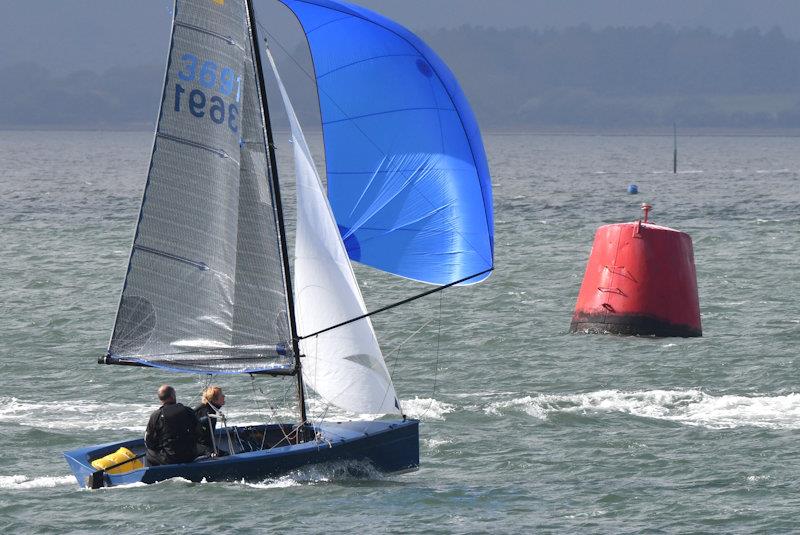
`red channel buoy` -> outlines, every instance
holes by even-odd
[[[646,203],[641,206],[644,211],[644,221],[606,225],[598,228],[579,294],[569,332],[605,333],[667,337],[693,337],[702,336],[698,294],[692,242],[688,234],[665,227],[648,223],[648,213],[652,207]]]

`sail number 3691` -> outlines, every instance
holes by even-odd
[[[197,81],[201,87],[218,92],[225,96],[231,96],[236,88],[235,96],[237,104],[241,96],[241,77],[237,77],[232,69],[225,67],[219,70],[217,64],[211,61],[205,61],[201,64],[196,55],[186,53],[181,58],[185,65],[178,73],[178,78],[183,81],[190,82]],[[188,111],[196,118],[202,118],[207,115],[213,123],[220,124],[226,123],[232,132],[238,132],[238,125],[239,111],[236,103],[226,104],[221,96],[215,95],[209,98],[202,89],[196,88],[190,90],[188,94]],[[174,111],[181,112],[183,101],[182,97],[187,89],[179,83],[175,83]]]

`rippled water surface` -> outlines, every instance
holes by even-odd
[[[800,339],[800,137],[682,137],[680,173],[670,174],[672,138],[651,136],[486,135],[495,188],[496,271],[485,284],[451,290],[374,318],[374,323],[406,413],[421,419],[421,468],[410,475],[384,476],[344,465],[314,467],[266,482],[196,484],[177,479],[149,486],[79,491],[61,455],[63,450],[140,434],[155,403],[154,391],[161,382],[173,381],[183,402],[194,403],[205,379],[94,364],[108,342],[148,164],[152,134],[103,132],[0,132],[0,352],[4,381],[0,396],[0,527],[4,533],[100,532],[118,533],[239,531],[476,533],[480,532],[731,533],[800,531],[799,498],[800,377],[797,354]],[[697,339],[662,339],[568,334],[569,322],[596,226],[636,219],[642,201],[654,203],[654,221],[689,233],[694,239],[704,336]],[[292,416],[291,381],[231,378],[220,381],[228,393],[229,419],[240,424]],[[369,308],[377,308],[420,289],[363,268],[356,268]],[[311,412],[318,418],[326,409],[312,399]],[[639,185],[639,196],[625,194],[629,183]]]

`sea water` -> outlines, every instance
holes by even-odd
[[[372,318],[406,415],[421,419],[420,470],[406,475],[380,475],[368,466],[322,465],[259,482],[193,483],[183,480],[94,491],[80,491],[60,453],[67,449],[141,435],[160,383],[175,384],[180,402],[194,404],[207,378],[96,364],[110,335],[148,166],[153,134],[143,132],[0,132],[0,357],[4,379],[0,394],[0,530],[4,533],[111,532],[119,534],[159,532],[458,533],[581,532],[732,533],[800,531],[800,372],[800,138],[788,136],[683,136],[678,174],[671,174],[672,136],[495,134],[485,136],[495,189],[496,271],[485,283],[446,291]],[[650,220],[691,234],[694,244],[704,337],[689,339],[568,334],[569,322],[597,226],[637,219],[644,200],[654,205]],[[226,390],[231,424],[294,418],[292,381],[236,377],[217,380]],[[425,289],[359,266],[355,268],[370,310]],[[309,411],[314,418],[344,416],[312,398]],[[283,169],[291,151],[278,147]],[[291,202],[289,171],[283,188]],[[640,194],[626,194],[633,182]]]

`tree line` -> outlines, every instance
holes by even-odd
[[[467,26],[456,29],[427,32],[422,36],[448,62],[476,107],[482,123],[491,126],[649,126],[670,124],[674,121],[691,126],[732,127],[800,127],[800,41],[789,39],[778,28],[765,32],[753,28],[722,36],[704,28],[678,29],[659,24],[651,27],[621,27],[596,30],[586,26],[555,30],[536,31],[525,29],[501,30]]]
[[[675,121],[684,126],[745,128],[800,127],[800,41],[788,38],[779,30],[746,29],[724,35],[702,28],[678,30],[664,24],[647,27],[623,27],[600,29],[583,26],[557,30],[499,29],[469,26],[424,32],[420,35],[444,58],[461,82],[483,128],[602,127],[642,127],[670,125]],[[60,77],[33,63],[20,63],[4,67],[4,79],[10,82],[0,102],[0,127],[53,127],[153,126],[162,89],[163,65],[119,66],[102,73],[80,69]],[[295,103],[298,108],[316,105],[302,100]]]

